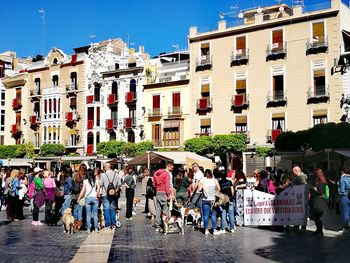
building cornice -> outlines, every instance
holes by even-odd
[[[175,86],[184,85],[188,84],[190,80],[188,79],[184,79],[186,80],[181,80],[165,82],[160,83],[146,84],[142,85],[144,86],[144,89],[161,88],[170,87]]]
[[[119,69],[103,72],[101,73],[104,79],[104,77],[114,76],[119,77],[119,75],[123,74],[136,73],[134,72],[138,73],[143,71],[144,67],[132,67],[134,68]]]
[[[332,17],[336,17],[340,10],[332,10],[328,11],[314,14],[304,14],[298,17],[289,17],[285,19],[280,19],[275,21],[265,22],[261,24],[245,25],[237,27],[227,28],[227,29],[201,33],[199,33],[195,36],[189,38],[189,42],[192,43],[207,40],[215,39],[235,35],[252,32],[265,29],[293,24],[320,19]]]

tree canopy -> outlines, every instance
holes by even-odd
[[[139,143],[127,143],[123,141],[119,141],[113,140],[112,141],[102,142],[98,144],[97,145],[97,153],[107,157],[110,158],[114,158],[120,156],[132,157],[143,154],[147,151],[153,150],[154,147],[152,142],[148,141],[144,141]]]
[[[42,144],[40,148],[40,155],[44,157],[60,156],[64,155],[65,151],[65,147],[61,144]]]

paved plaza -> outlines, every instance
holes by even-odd
[[[229,234],[214,236],[204,236],[201,232],[193,230],[189,224],[186,228],[184,236],[174,233],[165,236],[155,232],[150,219],[146,219],[141,212],[143,203],[137,208],[138,212],[134,221],[124,221],[124,205],[122,200],[122,211],[121,216],[122,228],[115,231],[103,230],[97,234],[93,233],[89,235],[83,231],[70,235],[64,234],[61,226],[54,227],[50,226],[32,226],[30,213],[26,210],[27,219],[20,222],[5,223],[5,211],[0,212],[1,223],[0,228],[0,262],[119,262],[294,262],[347,262],[350,255],[349,249],[350,235],[341,235],[334,231],[335,226],[327,225],[328,218],[326,217],[326,228],[324,237],[312,235],[313,225],[311,221],[307,233],[299,233],[295,232],[285,233],[265,229],[246,227],[240,227],[235,234]]]

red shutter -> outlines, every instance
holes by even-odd
[[[180,106],[181,102],[181,98],[180,93],[173,93],[173,108],[181,107]]]
[[[282,132],[282,130],[278,129],[274,130],[272,130],[271,135],[271,141],[274,142],[275,142],[277,138]]]
[[[153,109],[159,109],[160,107],[160,95],[154,95],[153,98]]]

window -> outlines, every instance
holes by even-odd
[[[112,85],[111,95],[112,94],[116,95],[115,96],[116,101],[118,98],[118,86],[117,82],[113,82]]]
[[[325,40],[325,31],[324,22],[317,22],[312,24],[312,42],[324,42]]]
[[[323,110],[314,110],[313,113],[313,124],[314,126],[320,124],[324,124],[328,122],[327,114],[327,110],[325,109]]]
[[[100,143],[100,132],[97,132],[96,135],[96,144]]]
[[[92,132],[89,132],[87,135],[87,145],[93,145],[94,143],[94,136]]]
[[[52,83],[53,87],[58,87],[58,82],[59,78],[58,75],[53,75],[52,79]]]
[[[211,119],[209,118],[207,119],[201,119],[200,122],[200,135],[209,135],[211,132]]]
[[[59,64],[58,63],[58,59],[56,58],[54,58],[52,63],[55,65]]]
[[[135,134],[133,130],[130,130],[128,133],[128,142],[134,143],[135,141]]]
[[[276,100],[280,100],[284,99],[284,76],[282,75],[277,75],[273,76],[273,99]]]
[[[160,147],[162,146],[161,135],[161,125],[159,124],[155,124],[153,125],[152,126],[152,141],[155,147]]]
[[[111,131],[109,135],[110,135],[110,141],[115,140],[116,140],[116,134],[114,130],[112,131]]]
[[[77,73],[75,72],[71,72],[70,76],[71,84],[70,88],[73,89],[77,89]]]
[[[130,117],[132,121],[132,125],[135,125],[136,123],[136,108],[134,107],[130,107],[129,110],[129,119]]]
[[[43,132],[43,139],[44,143],[47,143],[47,127],[44,127]]]
[[[115,63],[115,70],[118,70],[120,66],[119,67],[119,63]]]
[[[246,92],[246,79],[242,79],[240,80],[236,80],[236,94],[243,95],[245,98]]]
[[[35,78],[34,83],[35,87],[34,88],[34,95],[36,95],[40,94],[40,88],[41,82],[40,78]]]
[[[153,95],[152,98],[153,103],[152,106],[152,114],[155,115],[159,115],[160,113],[160,95]]]
[[[100,84],[96,83],[94,86],[94,101],[99,102],[100,100]]]
[[[181,111],[181,93],[179,92],[174,92],[172,95],[172,101],[173,113],[180,113]]]
[[[1,114],[0,127],[0,131],[4,131],[5,129],[5,110],[1,110]]]
[[[205,98],[210,97],[210,84],[208,83],[206,84],[202,84],[201,87],[201,94],[202,98]]]
[[[247,131],[247,116],[236,116],[235,123],[235,129],[236,133],[246,133]]]
[[[55,97],[53,100],[53,118],[57,118],[57,101]]]
[[[114,127],[117,127],[118,125],[118,113],[117,109],[119,108],[115,107],[113,108],[111,108],[111,118],[113,121]]]
[[[4,137],[2,134],[0,137],[0,145],[4,145]]]
[[[1,91],[1,106],[5,106],[5,91]]]
[[[20,88],[16,88],[16,98],[19,105],[21,105],[21,93],[22,89]]]
[[[136,94],[136,80],[134,79],[133,78],[130,82],[130,84],[129,91],[134,93],[135,96]]]
[[[272,117],[272,130],[278,130],[285,131],[285,119],[284,114],[273,114]]]
[[[242,37],[237,37],[236,40],[236,54],[237,56],[241,56],[243,57],[247,55],[246,46],[246,36],[240,36]]]
[[[57,135],[57,131],[56,126],[53,126],[52,131],[52,138],[53,136],[52,140],[54,140],[51,142],[56,143]]]
[[[100,107],[97,107],[96,110],[96,126],[99,127],[100,125]]]
[[[34,146],[35,148],[39,148],[40,147],[40,143],[39,138],[40,134],[38,133],[34,133]]]
[[[179,133],[180,127],[180,120],[168,120],[164,122],[164,135],[163,133],[164,146],[179,146],[180,144],[180,131]]]
[[[313,73],[314,94],[315,96],[319,96],[326,95],[326,84],[325,69],[320,69],[318,70],[314,70]]]
[[[203,43],[205,44],[201,44],[200,53],[201,51],[201,61],[204,62],[209,61],[210,59],[210,48],[209,43]]]
[[[49,99],[49,111],[48,118],[52,118],[52,99]]]
[[[92,107],[88,107],[88,114],[87,119],[91,121],[95,120],[94,119],[94,108]]]
[[[272,49],[274,50],[278,49],[282,49],[284,45],[283,32],[283,30],[281,29],[277,30],[272,31]]]
[[[0,78],[3,78],[5,75],[5,63],[2,61],[0,61]]]

